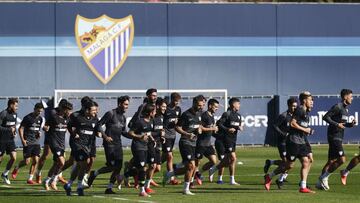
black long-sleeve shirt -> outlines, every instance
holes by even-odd
[[[219,138],[224,139],[224,141],[231,143],[236,143],[238,130],[240,130],[240,128],[242,124],[242,120],[241,116],[237,111],[229,110],[225,112],[224,112],[221,117],[217,122],[217,124],[219,128]],[[230,128],[234,128],[235,130],[235,132],[231,133],[229,131]]]
[[[292,120],[292,114],[288,111],[284,111],[286,112],[281,113],[276,120],[275,124],[274,125],[275,132],[277,133],[277,143],[280,144],[285,144],[287,135],[289,133],[291,118]]]
[[[109,143],[105,140],[103,140],[103,144],[104,146],[111,145],[118,145],[122,146],[121,136],[129,137],[126,130],[126,118],[124,114],[124,112],[117,108],[106,112],[99,122],[99,126],[101,126],[105,125],[106,129],[105,134],[113,139],[114,140],[110,143]]]
[[[349,115],[347,107],[349,107],[343,103],[339,103],[335,105],[325,114],[325,115],[323,119],[329,124],[327,133],[328,139],[332,139],[342,141],[344,136],[344,129],[339,128],[338,125],[340,123],[344,123],[345,127],[353,127],[353,124],[348,122]]]

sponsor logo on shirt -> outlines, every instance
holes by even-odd
[[[154,129],[157,130],[162,130],[163,129],[163,125],[156,125]]]
[[[6,121],[6,126],[12,126],[16,125],[16,122],[14,122],[8,121],[7,123]]]

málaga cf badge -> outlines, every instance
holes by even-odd
[[[75,26],[75,33],[77,44],[84,59],[88,66],[98,79],[105,84],[109,82],[112,78],[119,70],[125,61],[132,46],[134,35],[134,26],[133,19],[131,15],[121,19],[114,19],[104,15],[94,19],[90,19],[77,15]]]

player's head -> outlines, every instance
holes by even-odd
[[[299,96],[300,104],[304,106],[310,111],[313,107],[313,98],[310,92],[308,91],[304,91],[299,94]]]
[[[194,96],[193,101],[192,108],[196,111],[201,111],[204,107],[206,99],[205,98],[203,95],[199,95],[195,97]]]
[[[162,114],[166,114],[165,113],[167,106],[167,100],[162,98],[158,97],[156,103],[157,112]]]
[[[86,115],[91,117],[95,117],[97,112],[97,108],[95,102],[91,101],[89,101],[84,104],[85,113]]]
[[[353,98],[353,94],[352,90],[348,89],[342,89],[340,94],[341,96],[342,101],[347,105],[350,105],[352,102]]]
[[[86,103],[90,102],[93,100],[88,96],[84,96],[83,98],[82,96],[81,103],[82,108],[84,108]]]
[[[18,106],[19,100],[16,98],[9,98],[8,101],[7,106],[8,110],[12,111],[13,112],[17,112],[18,108]]]
[[[144,117],[149,117],[153,118],[154,117],[156,113],[156,109],[155,105],[151,104],[146,104],[142,111],[143,112],[141,112]]]
[[[58,107],[60,107],[67,103],[68,101],[65,99],[61,99],[58,104]]]
[[[42,103],[40,102],[38,103],[36,103],[34,107],[34,112],[35,116],[39,116],[44,110],[44,107]]]
[[[73,107],[72,103],[71,103],[66,100],[64,101],[66,102],[62,102],[61,105],[59,103],[59,108],[63,113],[66,116],[64,117],[69,117],[72,111]]]
[[[153,104],[155,104],[157,97],[157,89],[153,88],[151,88],[146,91],[146,95],[148,99],[148,103],[149,102]]]
[[[238,98],[234,97],[232,97],[229,101],[229,105],[230,109],[237,111],[241,110],[240,109],[240,100]]]
[[[292,113],[294,112],[297,107],[297,99],[294,97],[290,97],[287,101],[288,111]]]
[[[172,92],[170,96],[171,98],[171,103],[175,106],[179,106],[181,99],[181,95],[177,92],[173,92],[173,94]]]
[[[219,102],[215,99],[211,98],[213,99],[209,99],[208,104],[208,111],[212,112],[210,113],[214,113],[218,110],[219,106]]]
[[[123,96],[118,97],[117,101],[118,105],[118,109],[119,108],[123,111],[125,112],[128,108],[130,100],[130,97],[127,95]]]

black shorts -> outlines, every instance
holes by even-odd
[[[224,142],[225,152],[227,154],[231,153],[236,151],[236,142]]]
[[[197,146],[195,151],[196,157],[196,159],[202,159],[203,157],[204,156],[208,158],[209,157],[212,155],[215,155],[215,151],[213,146],[199,146],[201,145]]]
[[[291,161],[292,162],[296,160],[296,158],[300,158],[299,159],[303,157],[307,157],[311,152],[311,146],[309,149],[309,146],[305,144],[298,144],[291,142],[287,142],[286,145],[287,157],[286,155],[287,160]]]
[[[56,147],[50,147],[51,151],[53,155],[53,160],[56,161],[57,161],[59,157],[64,157],[65,151],[64,149]]]
[[[89,155],[90,155],[91,158],[96,157],[96,147],[94,144],[92,147],[91,145],[91,150]]]
[[[160,150],[153,147],[148,147],[147,159],[147,163],[152,164],[161,164],[161,152]]]
[[[147,162],[147,151],[141,150],[136,150],[132,149],[133,159],[133,163],[135,167],[139,169],[140,168],[146,167],[145,166]]]
[[[328,140],[329,146],[328,155],[328,159],[331,160],[332,160],[345,156],[345,153],[342,145],[342,141],[338,140]]]
[[[8,155],[12,152],[16,151],[16,146],[14,141],[12,140],[13,141],[1,142],[0,145],[0,157],[4,155],[5,151]]]
[[[83,150],[78,150],[74,151],[74,155],[73,153],[75,161],[79,162],[80,161],[86,161],[89,157],[90,159],[89,153],[88,153]]]
[[[45,134],[44,143],[44,145],[50,145],[51,141],[50,140],[49,134],[48,136],[46,132]]]
[[[165,141],[166,142],[162,144],[162,151],[166,153],[168,152],[172,152],[175,142],[175,137],[174,139],[170,138],[166,138]]]
[[[187,162],[195,160],[195,147],[187,144],[184,144],[184,142],[179,142],[179,147],[182,159],[183,164],[184,163],[188,163]]]
[[[108,166],[117,167],[122,166],[123,156],[123,150],[121,145],[104,145],[104,149],[106,158],[106,165]]]
[[[309,154],[312,153],[312,149],[310,144],[307,140],[306,144],[307,150]]]
[[[277,147],[278,147],[279,154],[281,158],[282,159],[286,158],[287,153],[286,148],[286,143],[279,143]]]
[[[24,159],[25,159],[36,156],[39,157],[40,157],[40,155],[41,149],[39,144],[34,144],[36,145],[29,145],[24,147],[23,150],[23,155]]]
[[[215,146],[216,152],[218,156],[218,159],[221,160],[225,158],[225,148],[223,140],[217,139],[215,141]]]
[[[75,152],[77,151],[75,147],[74,148],[74,144],[70,142],[69,145],[71,150],[70,155],[70,156],[75,157]]]

